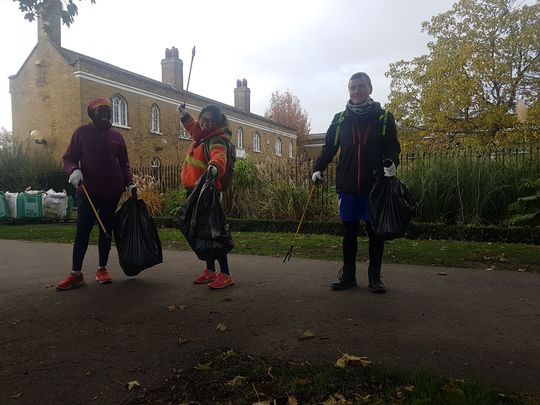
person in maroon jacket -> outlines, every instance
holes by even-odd
[[[120,198],[126,188],[130,191],[134,186],[128,156],[127,148],[121,133],[111,128],[112,104],[109,99],[100,97],[89,101],[87,112],[91,120],[90,124],[81,126],[75,130],[67,149],[63,157],[64,169],[70,176],[69,181],[77,190],[76,196],[78,205],[78,211],[76,234],[73,250],[71,273],[55,287],[59,290],[65,290],[84,285],[84,280],[82,272],[82,265],[88,246],[90,234],[96,219],[91,203],[93,203],[108,234],[104,233],[100,226],[98,243],[99,263],[96,273],[96,281],[101,284],[106,284],[112,281],[106,268],[111,246],[111,233],[113,228],[114,214]],[[92,201],[90,202],[81,186],[84,185]]]

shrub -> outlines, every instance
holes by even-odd
[[[426,159],[420,159],[407,165],[400,176],[418,202],[418,219],[423,222],[443,222],[449,224],[500,224],[506,215],[506,208],[513,201],[517,200],[521,178],[535,174],[535,167],[527,162],[515,160],[499,161],[493,161],[491,155],[482,155],[465,157],[440,155]]]
[[[12,133],[8,132],[2,128],[0,131],[0,190],[16,192],[24,191],[27,187],[38,188],[40,183],[40,176],[46,173],[59,169],[51,160],[46,148],[41,148],[34,150],[30,154],[29,145],[25,146],[14,137]]]
[[[534,179],[526,179],[522,182],[526,195],[528,196],[520,197],[507,208],[513,215],[505,222],[511,225],[540,225],[540,177]]]
[[[176,216],[180,207],[185,203],[186,199],[186,190],[182,188],[183,189],[169,190],[163,195],[164,201],[163,215],[169,216]]]

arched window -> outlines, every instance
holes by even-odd
[[[282,156],[282,142],[280,138],[277,138],[275,144],[275,155],[278,156]]]
[[[153,157],[151,161],[151,167],[154,168],[160,168],[161,166],[161,161],[159,157]]]
[[[292,141],[289,141],[288,153],[288,157],[291,158],[295,157],[294,156],[293,143]]]
[[[151,132],[154,133],[160,133],[160,112],[159,108],[156,104],[152,104],[151,109]]]
[[[243,129],[240,127],[239,126],[237,133],[237,148],[242,149],[244,148],[243,142],[244,143]]]
[[[127,106],[127,102],[123,97],[119,95],[112,96],[113,110],[112,124],[119,126],[128,127]]]
[[[256,152],[261,152],[261,148],[260,135],[258,132],[255,132],[253,136],[253,151]]]

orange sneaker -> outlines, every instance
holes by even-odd
[[[215,271],[211,271],[207,269],[204,269],[198,276],[193,279],[194,284],[202,284],[210,282],[216,280],[217,276]]]
[[[66,290],[82,286],[85,284],[83,275],[82,273],[78,276],[72,273],[70,273],[65,279],[57,284],[56,287],[57,290]]]
[[[225,274],[223,273],[219,273],[214,281],[208,284],[208,287],[214,289],[220,289],[233,285],[233,281],[230,275]]]
[[[112,280],[106,268],[99,268],[96,272],[96,280],[97,280],[99,284],[107,284],[112,282]]]

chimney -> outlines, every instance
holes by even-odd
[[[173,46],[171,49],[167,48],[165,52],[165,59],[162,59],[161,63],[162,67],[162,82],[170,85],[174,88],[179,91],[183,91],[183,63],[181,59],[179,59],[178,49]]]
[[[61,46],[61,26],[62,4],[60,0],[53,0],[48,2],[42,3],[38,12],[38,43],[45,41],[49,41],[54,44]]]
[[[247,81],[245,78],[241,80],[237,80],[236,84],[236,88],[234,90],[234,106],[246,112],[250,112],[250,90],[247,86]]]

